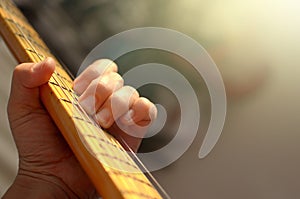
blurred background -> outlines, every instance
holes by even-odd
[[[151,62],[164,63],[178,70],[189,79],[198,96],[201,110],[201,119],[198,133],[193,143],[183,156],[169,166],[152,173],[172,198],[181,198],[230,199],[235,198],[280,199],[285,198],[292,199],[300,197],[300,154],[300,134],[299,130],[300,102],[300,37],[300,2],[296,0],[188,0],[184,1],[166,0],[133,0],[129,1],[115,0],[14,0],[52,50],[69,68],[75,74],[86,55],[98,44],[105,39],[122,31],[137,27],[156,26],[174,29],[188,35],[200,43],[209,53],[217,65],[223,77],[226,89],[228,104],[226,121],[221,137],[212,152],[204,159],[198,159],[198,153],[209,123],[210,113],[210,103],[208,91],[202,78],[194,75],[192,68],[188,63],[174,55],[159,51],[147,50],[129,53],[116,60],[122,73],[139,64]],[[17,154],[7,122],[6,108],[12,71],[16,63],[1,41],[1,71],[0,75],[1,89],[1,109],[0,158],[0,196],[4,193],[13,180],[17,170]],[[167,122],[161,132],[152,138],[145,139],[140,150],[146,152],[162,147],[172,139],[180,121],[180,111],[175,96],[166,89],[153,85],[140,88],[141,94],[166,107],[168,115]],[[158,157],[156,161],[167,157]]]

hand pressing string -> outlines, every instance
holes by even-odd
[[[19,168],[18,173],[14,182],[4,196],[4,198],[45,198],[96,198],[98,197],[95,189],[62,136],[59,130],[53,122],[41,101],[39,87],[47,82],[50,78],[55,69],[55,63],[52,58],[48,58],[42,62],[36,64],[32,63],[26,63],[18,65],[14,71],[13,76],[10,96],[8,106],[8,115],[11,129],[19,154]],[[129,126],[134,131],[140,125],[144,126],[149,124],[156,116],[157,111],[154,105],[148,100],[139,96],[138,92],[134,88],[123,85],[123,80],[117,72],[117,65],[113,62],[109,60],[98,60],[86,69],[74,82],[74,90],[80,95],[79,102],[84,109],[90,114],[94,116],[99,124],[115,135],[120,135],[135,152],[142,141],[140,137],[146,132],[138,132],[138,137],[131,136],[121,130],[115,120],[119,120],[121,124]],[[112,114],[112,102],[121,102],[116,105],[118,109],[117,113]]]

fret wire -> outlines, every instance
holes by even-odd
[[[159,198],[151,196],[148,195],[142,192],[135,191],[129,190],[131,191],[125,190],[127,191],[122,191],[123,194],[129,195],[133,195],[144,198],[149,199],[159,199]]]
[[[137,160],[138,162],[144,171],[146,171],[149,176],[153,182],[161,192],[167,199],[171,199],[171,198],[163,188],[157,181],[154,177],[150,172],[147,172],[148,170],[144,164],[143,163],[132,150],[121,136],[118,137],[120,137],[120,141],[122,141],[127,147],[131,153],[135,158],[136,162]]]
[[[136,164],[132,159],[132,157],[131,159],[127,151],[125,151],[123,147],[119,144],[118,143],[116,140],[112,139],[109,141],[113,142],[118,145],[118,149],[119,147],[121,151],[120,155],[125,159],[132,164]]]
[[[126,150],[126,155],[122,153],[123,157],[124,158],[131,162],[133,162],[134,165],[135,163],[131,157],[130,159],[130,157],[127,151]],[[149,187],[142,183],[141,186],[144,187],[145,190],[149,189]],[[135,183],[130,181],[129,180],[130,185],[134,184],[132,185],[135,186]],[[115,142],[117,143],[121,146],[119,142]],[[138,175],[139,174],[137,174],[136,179]],[[150,190],[148,191],[152,191],[154,190]],[[152,188],[154,189],[153,185]],[[139,180],[142,181],[144,180]],[[144,177],[145,179],[145,176]],[[128,184],[128,181],[127,182]]]
[[[50,53],[49,49],[45,48],[45,46],[43,46],[39,43],[32,39],[34,38],[31,37],[27,37],[28,40],[33,44],[37,46],[39,46],[39,48],[43,50],[45,52],[49,53],[50,55]],[[15,35],[18,35],[16,36],[26,39],[24,38],[25,36],[19,33],[14,32]]]
[[[48,82],[54,85],[59,86],[56,82],[50,81]],[[68,88],[62,87],[60,87],[68,91],[69,92],[73,92],[73,90],[69,90]],[[76,96],[76,98],[77,98],[77,97]]]
[[[126,174],[122,172],[116,170],[112,170],[108,172],[115,174],[113,175],[116,175],[121,176],[132,179],[132,180],[137,181],[140,183],[144,184],[149,187],[153,189],[155,188],[148,182],[134,176],[134,177],[128,174]]]
[[[118,164],[119,166],[121,161],[117,162],[113,158],[109,159],[108,158],[115,155],[120,153],[120,150],[117,145],[114,145],[111,143],[109,141],[105,136],[103,133],[97,132],[99,130],[98,126],[93,125],[92,128],[88,128],[91,129],[92,129],[92,131],[86,130],[86,125],[83,125],[83,130],[90,133],[85,133],[80,135],[82,135],[84,140],[88,139],[88,140],[92,139],[96,141],[97,141],[97,146],[94,148],[97,148],[97,150],[93,150],[93,148],[90,149],[93,151],[91,151],[94,155],[102,160],[108,160],[104,163],[108,166],[112,166],[116,168],[118,168]],[[116,154],[111,153],[109,153],[113,151],[112,148],[118,150]],[[100,141],[105,142],[106,146],[102,145]],[[121,168],[118,169],[124,170],[124,169],[121,164]],[[98,152],[103,151],[101,154]],[[96,131],[96,135],[95,133]]]
[[[136,165],[132,158],[131,159],[127,151],[125,151],[123,147],[122,147],[119,142],[115,141],[114,142],[114,143],[119,145],[120,148],[121,146],[122,151],[121,155],[122,155],[123,158],[130,162],[133,162],[130,164],[134,164]],[[126,180],[128,181],[123,182],[125,183],[131,187],[135,186],[136,188],[136,183],[133,182],[135,181]],[[137,172],[136,177],[131,177],[130,179],[134,178],[137,179],[138,177],[138,173],[141,173],[139,172],[141,171]],[[146,189],[148,189],[148,187],[144,187],[146,186],[142,183],[142,186]],[[129,170],[128,167],[127,170]],[[133,176],[135,175],[130,175]],[[120,171],[119,173],[121,173]],[[141,181],[143,181],[142,179]]]
[[[11,18],[15,16],[10,17],[12,16],[8,17],[4,17],[5,20],[12,24],[14,24],[20,28],[21,30],[22,28],[22,34],[26,35],[26,36],[31,38],[35,37],[36,40],[39,40],[37,41],[44,44],[42,45],[45,45],[40,38],[38,34],[34,31],[32,27],[28,25],[29,26],[26,26],[22,25],[13,19]]]
[[[71,84],[74,83],[68,79],[64,76],[57,72],[58,77],[59,76],[66,81]]]
[[[20,32],[18,28],[16,23],[9,23],[8,25],[12,30],[13,34],[17,35],[18,36],[18,40],[23,44],[26,42],[27,43],[28,43],[26,39],[28,39],[33,46],[38,46],[39,49],[43,49],[41,50],[45,53],[43,54],[50,54],[50,51],[40,44],[36,42],[35,42],[33,38],[28,36],[25,38],[26,37],[22,34],[18,32]],[[24,42],[21,40],[25,40],[25,42]]]
[[[18,12],[17,14],[14,8],[11,4],[8,4],[11,2],[6,2],[6,8],[5,6],[6,10],[7,11],[13,15],[17,16],[25,20],[26,21],[25,17],[20,13]],[[0,7],[3,8],[2,4],[0,4]]]
[[[50,56],[52,56],[50,52],[46,47],[44,43],[40,40],[40,42],[31,42],[34,41],[34,40],[30,32],[25,28],[18,23],[14,21],[11,17],[9,18],[5,17],[6,21],[11,22],[8,24],[11,29],[12,29],[14,34],[17,35],[18,35],[18,40],[22,43],[24,44],[24,42],[20,41],[20,39],[24,39],[26,43],[30,44],[29,50],[28,48],[27,51],[32,49],[34,51],[33,49],[38,48],[41,50],[39,51],[44,53],[43,54]],[[36,52],[31,52],[34,53],[38,53]],[[23,32],[25,31],[26,33]],[[36,38],[35,40],[37,40]],[[41,55],[40,56],[41,58]]]

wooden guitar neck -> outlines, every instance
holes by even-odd
[[[118,141],[100,128],[84,111],[78,103],[78,97],[74,92],[72,88],[72,79],[63,68],[56,59],[56,69],[49,82],[41,87],[41,99],[49,113],[58,127],[83,168],[93,183],[98,192],[103,198],[124,199],[139,199],[143,198],[156,199],[161,199],[162,197],[155,187],[143,173],[129,154],[124,149]],[[39,62],[48,57],[54,57],[40,37],[13,3],[8,0],[0,0],[0,33],[18,62]]]

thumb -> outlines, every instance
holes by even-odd
[[[49,80],[55,69],[55,62],[52,58],[48,58],[43,61],[38,63],[24,63],[17,66],[14,71],[12,81],[11,92],[8,107],[9,111],[11,107],[14,111],[14,109],[27,107],[28,108],[36,108],[41,106],[39,95],[39,86],[43,85]]]

